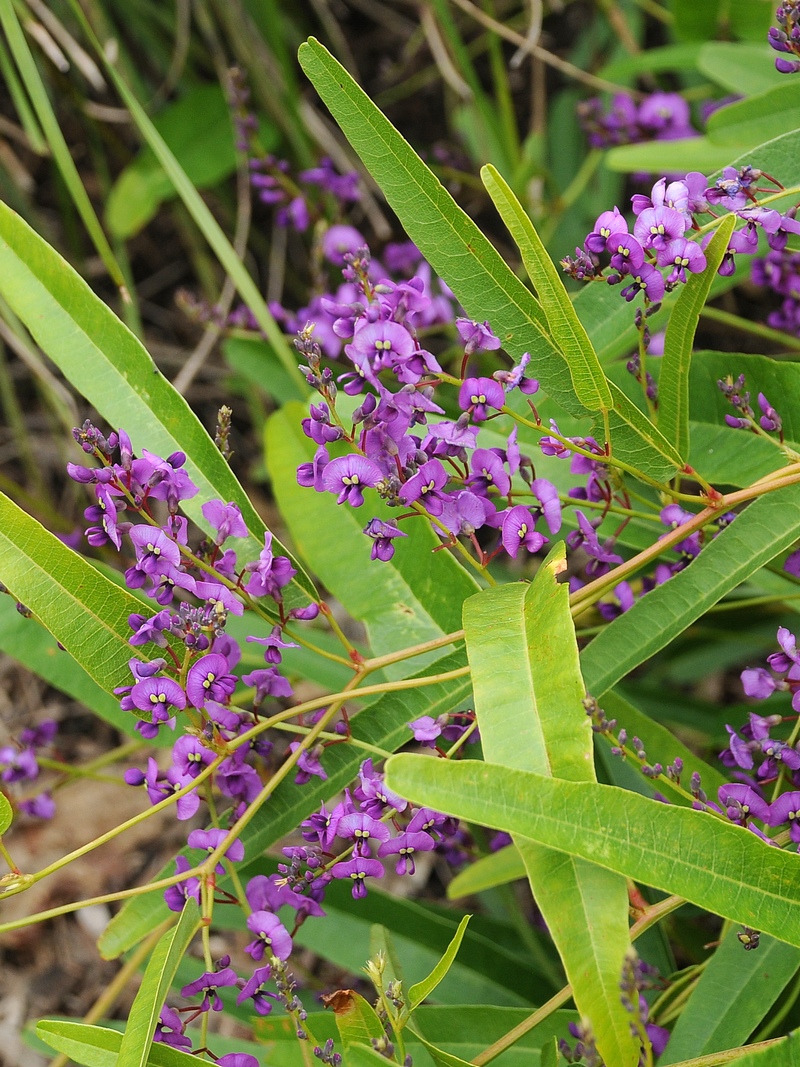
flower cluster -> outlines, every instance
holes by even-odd
[[[19,786],[36,780],[40,773],[40,765],[36,755],[38,751],[51,745],[58,728],[57,723],[51,720],[45,720],[36,727],[23,729],[14,743],[0,747],[0,782],[9,785],[15,784]],[[55,814],[55,804],[49,791],[44,791],[35,795],[14,801],[17,810],[38,818],[49,819]]]
[[[650,140],[672,140],[697,136],[697,131],[692,127],[689,106],[685,99],[677,93],[655,92],[647,95],[638,103],[627,93],[615,93],[607,104],[598,96],[582,102],[577,107],[578,118],[591,146],[595,148],[604,148]]]
[[[751,280],[756,284],[767,288],[781,298],[779,306],[767,315],[766,322],[771,327],[796,336],[800,336],[800,254],[789,250],[784,244],[783,248],[770,250],[765,256],[755,258],[752,265]],[[786,213],[789,217],[793,217],[795,208]]]
[[[784,0],[777,9],[775,18],[779,26],[770,28],[768,32],[768,40],[771,47],[782,55],[776,58],[775,63],[776,69],[782,73],[795,73],[800,71],[800,3],[796,0]],[[785,56],[794,56],[794,59],[783,58]]]
[[[613,285],[625,282],[620,294],[629,302],[642,292],[647,304],[658,303],[669,290],[687,281],[687,272],[698,273],[705,269],[706,261],[703,250],[712,236],[708,231],[698,243],[690,239],[689,232],[700,228],[697,216],[722,210],[732,212],[745,224],[733,232],[718,272],[726,276],[735,273],[735,254],[753,254],[757,249],[759,228],[763,229],[772,248],[784,249],[790,233],[800,232],[792,210],[782,214],[776,210],[759,206],[756,193],[767,191],[756,185],[762,178],[780,184],[747,164],[743,168],[726,167],[721,177],[711,185],[701,172],[691,172],[683,179],[668,182],[664,177],[654,184],[649,196],[635,194],[632,198],[632,209],[635,219],[632,234],[625,216],[616,208],[602,213],[576,255],[561,261],[566,273],[579,280],[596,280],[602,278]],[[602,254],[610,255],[609,272],[600,266]]]

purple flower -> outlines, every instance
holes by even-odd
[[[376,818],[382,817],[385,808],[392,808],[398,812],[404,811],[408,805],[407,801],[386,787],[382,775],[374,770],[372,764],[372,759],[368,758],[361,765],[358,776],[359,784],[354,791],[355,796],[361,803],[364,811]]]
[[[399,859],[396,865],[396,874],[401,875],[415,875],[414,853],[432,851],[436,845],[433,839],[427,832],[412,832],[406,831],[393,839],[385,842],[378,848],[378,857],[385,857],[391,855],[398,855]]]
[[[327,260],[336,266],[341,266],[345,263],[344,255],[357,253],[366,243],[361,233],[352,226],[343,224],[338,224],[329,227],[323,236],[321,245],[323,254]]]
[[[741,784],[722,785],[718,791],[718,798],[730,820],[739,823],[744,823],[750,818],[755,817],[764,822],[768,822],[770,815],[770,805],[765,802],[756,791],[749,786]]]
[[[275,667],[257,669],[241,678],[244,684],[255,688],[254,707],[260,706],[266,696],[287,697],[293,695],[293,690],[287,679],[283,677]]]
[[[643,266],[645,261],[644,252],[642,246],[636,237],[627,233],[615,232],[610,235],[606,243],[606,249],[611,255],[611,267],[623,274],[627,274],[637,270]]]
[[[364,880],[368,877],[380,878],[384,876],[384,867],[378,860],[358,855],[354,855],[350,860],[336,863],[330,872],[334,878],[345,879],[352,879],[352,896],[356,899],[362,898],[368,895]]]
[[[308,488],[313,488],[319,492],[325,491],[322,479],[322,475],[325,467],[330,460],[325,445],[320,445],[316,451],[312,462],[301,464],[297,470],[297,481],[299,485]]]
[[[743,670],[740,676],[745,694],[749,697],[760,700],[767,699],[775,690],[777,684],[768,671],[763,668],[751,668]]]
[[[789,822],[790,836],[794,842],[800,842],[800,791],[790,791],[781,795],[770,805],[768,823],[775,828]]]
[[[441,491],[448,481],[448,476],[441,462],[436,458],[421,465],[416,473],[403,484],[398,495],[405,504],[411,504],[419,500],[430,514],[437,516],[442,513],[444,496]]]
[[[294,780],[297,785],[306,784],[314,775],[325,781],[328,776],[323,767],[320,760],[322,752],[321,746],[316,746],[310,751],[305,749],[301,753],[296,764],[298,772]],[[291,752],[295,752],[300,746],[300,742],[292,742],[289,747]]]
[[[373,540],[371,555],[372,560],[388,561],[394,556],[395,548],[392,542],[394,538],[409,536],[392,523],[372,518],[362,532]]]
[[[271,977],[271,969],[269,965],[254,969],[253,974],[243,987],[237,998],[237,1005],[242,1005],[247,999],[252,999],[255,1010],[260,1016],[267,1016],[272,1010],[272,1005],[267,997],[277,1000],[277,994],[265,992],[264,987]]]
[[[643,292],[647,301],[654,302],[660,301],[663,297],[665,292],[665,284],[664,279],[660,272],[645,262],[643,266],[631,272],[629,284],[621,290],[621,295],[629,302],[635,298],[638,293]]]
[[[246,1053],[228,1053],[216,1059],[216,1063],[221,1067],[260,1067],[259,1060],[253,1055]]]
[[[337,824],[336,835],[341,838],[354,841],[354,854],[362,856],[370,856],[369,844],[370,840],[385,842],[390,838],[391,834],[388,826],[366,814],[360,813],[353,813],[342,817]]]
[[[182,911],[185,904],[190,898],[200,904],[200,886],[199,879],[195,876],[179,882],[167,888],[164,893],[164,899],[169,909],[176,912]],[[175,860],[176,868],[176,874],[190,870],[191,866],[184,856],[178,855]]]
[[[782,426],[782,421],[780,416],[777,412],[770,404],[764,394],[760,392],[758,395],[758,401],[762,414],[759,422],[763,430],[776,432],[780,431]]]
[[[496,488],[500,496],[506,496],[511,490],[511,479],[505,470],[501,456],[497,454],[499,450],[478,448],[473,454],[471,461],[472,473],[467,481],[474,491],[488,496],[490,488]]]
[[[49,792],[44,792],[26,800],[18,802],[18,809],[31,817],[46,820],[54,817],[56,810],[56,806]]]
[[[239,506],[233,502],[225,504],[220,500],[212,500],[202,505],[201,511],[208,522],[217,532],[216,544],[221,545],[228,537],[245,538],[248,534]]]
[[[281,649],[299,647],[296,643],[282,640],[280,625],[276,625],[272,630],[268,637],[262,638],[252,636],[248,636],[246,640],[250,643],[256,643],[265,647],[264,658],[266,663],[275,664],[280,664],[282,659]]]
[[[549,540],[535,530],[535,521],[529,509],[523,505],[517,505],[504,512],[501,530],[501,540],[504,548],[515,560],[521,547],[532,553],[536,552]]]
[[[670,266],[672,270],[666,280],[668,284],[681,283],[686,283],[686,270],[695,273],[699,273],[706,269],[706,258],[699,245],[692,241],[680,237],[667,243],[658,253],[657,262],[660,267]]]
[[[203,992],[203,1000],[200,1007],[201,1012],[224,1010],[224,1005],[217,991],[219,987],[231,987],[237,985],[237,976],[231,967],[226,967],[218,972],[204,972],[199,978],[183,987],[180,993],[185,999]]]
[[[461,410],[470,412],[474,421],[485,421],[489,416],[489,408],[501,409],[505,402],[504,390],[501,384],[493,379],[480,377],[465,379],[460,387],[458,401]]]
[[[383,474],[377,464],[364,457],[356,455],[348,455],[330,461],[325,468],[322,477],[325,490],[337,494],[337,503],[341,504],[347,501],[352,507],[360,507],[363,503],[363,487],[376,487],[383,478]]]
[[[191,1039],[184,1034],[184,1024],[178,1012],[165,1005],[161,1008],[160,1015],[153,1037],[153,1042],[160,1042],[181,1049],[191,1049],[192,1043]]]
[[[434,747],[436,739],[441,735],[443,723],[438,719],[426,715],[406,724],[412,730],[415,740],[422,743],[428,747]]]
[[[170,564],[177,568],[180,563],[180,551],[178,545],[159,529],[148,525],[135,525],[129,531],[129,535],[136,551],[137,561],[136,569],[148,575],[162,573],[165,565]]]
[[[604,211],[597,219],[593,230],[587,237],[584,243],[586,249],[590,252],[600,254],[606,250],[609,237],[613,234],[627,233],[627,223],[624,217],[615,205],[613,211]]]
[[[536,478],[531,484],[532,493],[539,500],[545,520],[551,533],[558,533],[562,524],[561,506],[557,488],[545,478]],[[577,460],[585,457],[576,456]]]
[[[493,333],[487,320],[483,324],[464,318],[457,318],[455,324],[460,337],[465,346],[465,355],[471,355],[478,350],[495,350],[501,347],[501,341]]]
[[[150,713],[154,722],[165,722],[171,718],[173,709],[183,710],[186,706],[186,695],[181,687],[174,680],[164,677],[151,677],[137,682],[130,691],[130,699],[134,706],[141,711]]]
[[[186,693],[191,704],[197,708],[203,708],[207,700],[211,700],[224,703],[236,688],[236,677],[229,673],[228,663],[224,656],[217,653],[211,653],[198,659],[189,669],[186,682]]]
[[[269,956],[275,956],[282,960],[287,960],[292,950],[292,938],[276,916],[266,911],[254,911],[247,919],[247,928],[256,935],[255,939],[245,947],[245,951],[256,961],[260,961],[269,949]]]
[[[213,828],[208,830],[196,829],[189,834],[188,841],[188,847],[203,850],[210,856],[228,835],[224,829]],[[245,852],[243,843],[238,839],[234,839],[224,853],[225,858],[233,862],[240,862],[244,857]],[[215,869],[217,874],[225,874],[226,870],[223,864],[218,863]]]
[[[415,355],[416,347],[414,339],[405,327],[395,321],[377,321],[362,325],[356,329],[352,343],[345,347],[345,352],[355,365],[369,378],[385,369],[393,369]]]
[[[261,552],[257,561],[246,564],[245,569],[251,576],[244,590],[251,596],[271,596],[277,601],[281,600],[280,590],[288,584],[296,573],[288,558],[283,556],[274,557],[272,549],[272,542],[273,536],[271,531],[265,531],[265,545]]]

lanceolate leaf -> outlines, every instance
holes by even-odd
[[[632,608],[609,624],[581,653],[581,666],[587,689],[597,699],[641,663],[648,659],[699,618],[728,592],[792,544],[800,527],[800,486],[790,486],[767,494],[748,505],[742,513],[710,542],[687,568],[637,601]]]
[[[0,579],[15,598],[29,608],[86,672],[106,692],[130,680],[128,661],[135,653],[128,642],[130,631],[127,621],[128,615],[141,609],[140,601],[102,575],[88,562],[47,531],[6,497],[0,493]]]
[[[551,335],[557,338],[567,360],[577,396],[588,409],[592,411],[611,408],[612,400],[605,376],[586,332],[576,313],[562,280],[530,219],[508,184],[493,166],[487,165],[481,169],[482,180],[500,215],[519,248],[526,271],[542,303]]]
[[[431,995],[447,974],[453,964],[466,931],[467,925],[471,916],[466,915],[461,921],[456,932],[442,957],[428,976],[422,981],[414,985],[409,989],[408,1002],[410,1010],[414,1009]]]
[[[5,833],[11,824],[13,816],[12,808],[10,803],[4,794],[0,792],[0,836]]]
[[[586,412],[576,394],[563,356],[550,336],[547,321],[539,303],[505,263],[487,239],[462,210],[418,156],[330,53],[313,37],[299,48],[300,64],[382,190],[408,234],[460,300],[468,315],[478,320],[488,319],[508,352],[517,358],[525,351],[531,352],[531,371],[548,393],[573,415]]]
[[[323,802],[334,796],[353,781],[361,764],[369,753],[355,746],[340,744],[327,748],[322,762],[329,776],[325,782],[315,779],[302,787],[286,781],[278,787],[265,806],[243,832],[242,838],[248,857],[258,855],[294,829]],[[350,721],[353,738],[386,751],[394,751],[412,738],[407,723],[423,715],[437,716],[458,707],[470,694],[471,686],[468,676],[417,688],[388,693],[365,708]],[[99,941],[100,949],[106,958],[114,958],[140,941],[156,925],[170,915],[160,892],[129,900],[107,926]],[[464,665],[465,658],[462,652],[443,657],[420,674],[446,673]],[[174,874],[174,863],[164,869],[163,876]]]
[[[373,490],[368,490],[365,504],[359,509],[337,504],[333,493],[319,493],[297,484],[296,471],[299,464],[312,459],[315,447],[302,432],[301,419],[304,413],[299,404],[289,404],[269,419],[266,432],[266,459],[275,495],[298,552],[351,616],[366,623],[373,654],[384,654],[440,637],[461,628],[461,606],[465,598],[477,590],[477,583],[448,550],[433,552],[441,543],[424,519],[415,519],[402,525],[407,537],[397,538],[395,555],[389,562],[371,561],[369,540],[361,532],[372,515],[387,519],[396,518],[396,512],[387,508]],[[409,673],[409,666],[403,662],[388,671],[394,677]],[[414,671],[426,660],[411,660]]]
[[[116,1067],[145,1067],[161,1009],[164,1004],[178,966],[200,925],[200,912],[195,900],[188,898],[175,927],[163,934],[155,946],[145,971],[142,982],[130,1011],[128,1021],[119,1050]]]
[[[800,949],[762,934],[757,950],[744,953],[737,935],[740,931],[734,928],[730,931],[705,968],[685,1008],[679,1017],[667,1048],[659,1061],[659,1067],[729,1048],[745,1042],[760,1024],[800,966]]]
[[[467,866],[454,877],[447,887],[448,899],[455,900],[526,877],[525,865],[517,847],[511,844],[494,853],[490,853]]]
[[[43,1020],[36,1025],[36,1035],[49,1046],[69,1057],[70,1061],[88,1067],[117,1067],[119,1051],[123,1040],[123,1034],[117,1030],[68,1020]],[[197,1057],[162,1043],[156,1043],[151,1046],[147,1063],[153,1067],[196,1067]]]
[[[723,220],[705,250],[707,264],[705,270],[698,274],[692,274],[682,287],[667,326],[659,384],[658,428],[681,456],[689,456],[689,371],[695,332],[712,283],[727,248],[737,218],[733,213]]]
[[[622,391],[614,382],[609,382],[613,400],[613,408],[608,414],[609,432],[613,454],[631,464],[645,475],[660,482],[670,481],[685,462],[674,447]],[[595,425],[595,436],[602,440],[605,432],[603,424],[598,421]]]
[[[374,1038],[381,1038],[384,1033],[384,1028],[373,1007],[359,994],[351,989],[342,989],[335,993],[331,1006],[334,1012],[339,1033],[344,1048],[348,1051],[354,1044],[370,1042]]]
[[[556,580],[566,570],[564,542],[556,544],[530,586],[511,584],[486,590],[465,603],[464,624],[484,756],[494,764],[585,782],[594,782],[591,727],[582,703],[585,692],[579,671],[577,645],[569,609],[568,586]],[[636,1064],[639,1055],[630,1031],[630,1021],[619,1000],[619,985],[625,953],[630,947],[626,880],[585,861],[543,847],[518,829],[514,837],[535,897],[561,956],[580,1013],[589,1017],[601,1053],[609,1067]]]
[[[550,847],[591,861],[625,876],[686,899],[710,911],[800,947],[800,857],[764,843],[750,831],[707,812],[661,803],[612,786],[559,780],[476,761],[438,761],[404,753],[393,757],[387,762],[387,783],[405,797],[452,815],[529,837]]]
[[[210,529],[199,508],[212,497],[238,503],[251,536],[246,543],[238,542],[246,560],[255,558],[263,547],[265,525],[197,417],[160,372],[140,342],[63,259],[8,207],[0,202],[0,293],[72,384],[114,428],[126,428],[138,452],[143,447],[165,457],[178,450],[187,453],[187,470],[200,492],[182,505],[186,513],[204,529]],[[295,561],[298,574],[286,591],[287,606],[298,606],[318,597],[310,580]],[[289,553],[274,540],[276,555]]]

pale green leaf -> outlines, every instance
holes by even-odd
[[[519,248],[524,266],[542,304],[551,335],[557,339],[567,360],[575,391],[580,401],[591,411],[610,408],[612,401],[607,381],[584,327],[577,315],[561,278],[529,217],[507,183],[493,166],[487,165],[481,169],[482,180],[499,214]]]
[[[721,146],[758,145],[800,127],[800,86],[789,77],[782,84],[758,94],[717,109],[709,118],[707,126],[707,136],[715,144]]]
[[[526,869],[522,858],[516,846],[511,844],[494,853],[490,853],[465,867],[457,873],[447,887],[447,898],[454,900],[500,886],[525,877]]]
[[[11,824],[13,817],[13,813],[11,805],[4,793],[0,792],[0,836],[5,833]]]
[[[694,338],[701,312],[707,300],[713,280],[725,254],[737,217],[733,213],[723,219],[705,250],[706,268],[701,272],[688,277],[672,310],[666,332],[658,386],[658,428],[681,456],[687,456],[689,449],[689,376]]]
[[[794,542],[800,525],[800,486],[790,486],[767,494],[754,501],[726,528],[717,535],[688,567],[638,600],[630,610],[617,618],[586,646],[581,655],[583,677],[588,691],[598,698],[640,664],[664,647],[729,592]]]
[[[114,428],[123,427],[130,435],[137,452],[143,447],[165,457],[178,450],[187,453],[186,469],[200,491],[193,499],[181,503],[184,510],[202,529],[211,530],[200,509],[204,502],[214,498],[238,503],[251,536],[246,543],[236,542],[245,560],[255,558],[263,547],[265,525],[196,415],[160,372],[140,342],[54,249],[39,237],[19,216],[0,202],[0,292],[45,351],[73,385]],[[287,607],[305,605],[318,594],[297,563],[298,574],[286,591]],[[274,539],[276,555],[289,553]]]
[[[447,974],[455,960],[471,916],[466,914],[460,922],[457,930],[443,955],[431,972],[425,979],[411,986],[408,995],[408,1006],[412,1011],[431,995]]]
[[[699,52],[698,65],[699,71],[727,91],[739,95],[750,96],[786,83],[787,76],[777,71],[775,67],[776,52],[765,42],[760,44],[712,41],[704,44]]]
[[[65,545],[6,497],[0,493],[0,581],[7,586],[15,598],[29,608],[66,651],[63,655],[71,655],[100,688],[107,691],[130,680],[129,660],[135,653],[128,642],[130,631],[127,620],[130,613],[138,611],[141,605],[138,599],[103,576],[87,561]]]
[[[755,928],[800,947],[800,856],[770,846],[746,829],[710,813],[663,803],[611,786],[555,779],[471,760],[453,762],[402,753],[387,761],[387,785],[407,798],[457,817],[532,838],[544,845],[584,859],[691,902],[718,915]]]
[[[178,966],[200,925],[201,918],[197,904],[192,898],[188,898],[174,928],[163,934],[156,944],[147,965],[140,986],[130,1010],[127,1024],[120,1047],[116,1067],[145,1067],[160,1013],[172,984]]]
[[[85,1067],[117,1067],[124,1034],[118,1030],[69,1020],[43,1020],[36,1025],[36,1034],[45,1044],[68,1057],[72,1061]],[[197,1057],[162,1043],[156,1043],[151,1046],[147,1061],[148,1067],[197,1067]]]
[[[513,584],[488,589],[465,603],[464,624],[484,756],[492,763],[578,781],[594,781],[591,726],[582,703],[585,690],[580,674],[577,645],[569,609],[569,587],[557,578],[566,570],[564,542],[556,544],[529,586]],[[581,1014],[590,1017],[600,1051],[609,1067],[636,1064],[638,1053],[630,1032],[630,1021],[619,1000],[619,984],[625,953],[630,947],[626,880],[591,864],[540,846],[518,830],[514,839],[525,866],[535,898],[556,944]]]
[[[668,1047],[659,1060],[659,1067],[729,1048],[745,1042],[760,1024],[800,966],[800,949],[763,934],[757,949],[745,952],[737,936],[738,929],[731,929],[705,968],[674,1028]]]
[[[605,159],[607,165],[611,170],[623,173],[649,172],[654,175],[672,172],[687,172],[696,169],[708,174],[731,164],[733,159],[749,147],[747,142],[732,146],[715,144],[707,135],[671,141],[652,141],[614,147],[607,152]]]
[[[351,1047],[359,1043],[368,1043],[373,1038],[378,1039],[384,1035],[384,1028],[373,1007],[359,994],[351,989],[344,989],[336,992],[331,1006],[335,1014],[336,1023],[343,1046],[348,1053],[348,1063]]]

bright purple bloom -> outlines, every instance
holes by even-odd
[[[621,295],[629,302],[635,298],[642,291],[649,302],[658,302],[663,298],[665,291],[665,284],[664,279],[660,272],[645,262],[643,266],[631,272],[629,284],[621,290]]]
[[[737,783],[719,787],[718,798],[730,820],[739,823],[744,823],[750,818],[755,817],[764,822],[768,822],[770,815],[770,805],[760,797],[758,793],[749,786]]]
[[[287,679],[283,677],[275,667],[259,668],[241,678],[244,684],[255,688],[254,704],[257,708],[262,703],[266,696],[281,697],[289,697],[293,694],[293,690]]]
[[[382,842],[388,841],[391,835],[389,827],[368,815],[361,813],[354,813],[342,817],[337,824],[336,835],[341,838],[354,841],[354,854],[362,856],[370,856],[369,844],[370,840]]]
[[[644,251],[638,239],[634,236],[624,232],[615,232],[610,235],[606,243],[606,249],[611,255],[611,267],[624,275],[640,269],[645,261]]]
[[[211,855],[227,836],[227,832],[223,829],[212,828],[208,830],[197,829],[192,831],[188,837],[188,847],[203,850]],[[232,862],[240,862],[244,857],[245,852],[243,843],[238,839],[234,839],[223,855]],[[216,873],[225,875],[226,869],[222,863],[218,863],[216,867]]]
[[[750,668],[742,671],[740,675],[745,695],[754,699],[763,700],[770,696],[776,690],[776,682],[765,668]]]
[[[361,233],[350,225],[338,224],[329,227],[323,237],[321,245],[324,256],[330,262],[336,266],[341,266],[345,263],[344,256],[348,254],[354,254],[367,244]]]
[[[357,367],[367,374],[368,378],[385,369],[393,369],[415,355],[416,347],[413,337],[405,327],[394,321],[380,320],[375,322],[367,323],[357,328],[351,344],[345,346],[345,352]]]
[[[245,984],[237,998],[237,1005],[242,1005],[247,999],[252,999],[255,1010],[260,1016],[267,1016],[272,1010],[272,1005],[267,998],[278,1000],[277,994],[265,991],[265,986],[271,977],[271,967],[267,965],[255,969],[252,976]]]
[[[763,393],[758,393],[758,401],[762,414],[760,421],[761,428],[767,431],[771,431],[776,432],[781,430],[782,424],[781,417],[771,405]]]
[[[432,851],[436,845],[433,839],[427,832],[413,832],[405,831],[393,839],[385,841],[378,849],[378,856],[382,858],[391,855],[398,855],[399,859],[396,865],[396,874],[401,875],[415,875],[414,853]]]
[[[266,911],[254,911],[247,919],[247,928],[256,935],[255,939],[245,947],[245,951],[256,961],[260,961],[268,950],[270,956],[276,956],[282,960],[287,960],[292,950],[292,938],[276,916]]]
[[[495,350],[500,348],[502,342],[494,334],[487,320],[483,324],[464,318],[457,318],[455,324],[461,339],[465,346],[465,355],[471,355],[478,350]]]
[[[384,867],[378,860],[358,855],[354,855],[350,860],[337,863],[333,866],[331,873],[334,878],[345,879],[349,878],[352,882],[352,896],[356,899],[362,898],[368,895],[364,880],[368,877],[380,878],[384,876]]]
[[[341,504],[347,501],[353,508],[363,505],[363,487],[376,487],[383,478],[383,474],[377,464],[364,457],[356,455],[349,455],[329,461],[322,475],[324,488],[330,492],[337,493],[337,503]]]
[[[217,532],[216,544],[221,545],[228,537],[245,538],[248,534],[239,506],[233,502],[225,504],[220,500],[212,500],[202,505],[201,511],[208,522]]]
[[[164,899],[169,909],[176,912],[182,911],[187,900],[193,899],[200,905],[200,885],[198,877],[192,877],[167,888],[164,893]],[[185,857],[178,855],[175,861],[177,874],[192,869]]]
[[[706,269],[706,257],[698,244],[685,238],[681,237],[670,241],[658,251],[657,264],[662,267],[670,266],[672,269],[666,280],[668,284],[686,283],[686,269],[693,273],[699,273]]]
[[[234,692],[236,685],[236,677],[229,673],[228,663],[224,656],[217,653],[211,653],[200,658],[189,668],[186,684],[186,693],[191,704],[197,708],[203,708],[207,700],[225,703],[228,697]]]
[[[129,531],[129,535],[136,551],[137,559],[137,569],[149,575],[162,573],[165,564],[169,563],[176,567],[180,564],[180,551],[178,545],[164,534],[160,529],[147,525],[135,525]]]
[[[231,967],[226,967],[218,972],[204,972],[199,978],[183,987],[180,993],[185,999],[203,992],[203,998],[200,1008],[201,1012],[224,1010],[224,1005],[217,991],[221,987],[234,987],[237,983],[237,976]]]
[[[535,521],[529,509],[523,505],[517,505],[504,512],[501,530],[501,540],[504,548],[515,560],[521,547],[532,553],[536,552],[549,540],[535,530]]]
[[[216,1063],[221,1067],[260,1067],[259,1060],[253,1055],[246,1053],[228,1053],[216,1059]]]
[[[161,1008],[160,1015],[153,1037],[153,1042],[160,1042],[176,1048],[190,1050],[192,1045],[191,1039],[184,1034],[184,1024],[178,1012],[165,1005]]]
[[[768,822],[770,826],[777,827],[789,823],[791,841],[800,842],[800,795],[800,791],[790,791],[781,795],[770,805]]]
[[[448,480],[448,475],[439,459],[433,459],[421,465],[416,473],[403,484],[398,495],[405,504],[409,504],[419,501],[433,515],[437,516],[442,513],[443,505],[443,496],[441,492]]]
[[[458,400],[459,406],[463,411],[470,411],[474,421],[485,421],[489,416],[489,408],[501,409],[505,402],[503,386],[492,378],[466,378],[460,387]]]
[[[280,590],[290,582],[296,571],[292,566],[288,558],[283,556],[274,556],[272,549],[273,536],[271,531],[265,531],[265,546],[262,550],[257,561],[246,564],[245,569],[251,576],[244,590],[251,596],[270,596],[277,601],[281,600]]]
[[[612,211],[604,211],[597,219],[593,230],[587,237],[584,243],[586,249],[592,253],[599,254],[606,250],[608,238],[615,234],[627,233],[628,227],[624,217],[615,205]]]
[[[131,690],[130,699],[134,706],[141,711],[151,713],[153,722],[164,722],[172,717],[173,709],[183,710],[186,706],[186,695],[181,687],[174,680],[164,677],[150,677],[136,683]]]
[[[472,474],[467,480],[473,491],[488,496],[491,488],[496,488],[500,496],[505,497],[511,490],[511,480],[504,468],[503,461],[497,450],[478,448],[473,454],[471,461]]]
[[[251,636],[247,636],[247,642],[260,644],[265,647],[264,658],[267,663],[274,664],[280,664],[282,659],[281,649],[299,647],[296,642],[283,641],[281,635],[281,629],[280,625],[276,625],[272,630],[268,637],[262,638]]]
[[[409,536],[392,523],[373,517],[362,532],[373,540],[371,555],[372,560],[388,561],[394,556],[395,548],[392,542],[394,538]]]
[[[415,740],[424,744],[428,747],[434,747],[436,739],[442,734],[442,724],[438,718],[436,719],[430,716],[425,715],[407,724],[413,733]]]
[[[354,795],[361,803],[364,811],[376,818],[382,817],[385,808],[391,808],[400,813],[408,807],[408,802],[385,786],[383,775],[373,769],[372,759],[368,758],[361,765],[358,776],[359,784],[354,791]]]
[[[545,520],[551,533],[558,533],[562,524],[561,506],[557,489],[551,482],[543,478],[536,478],[531,484],[531,490],[540,503]],[[580,459],[584,457],[574,457]]]

